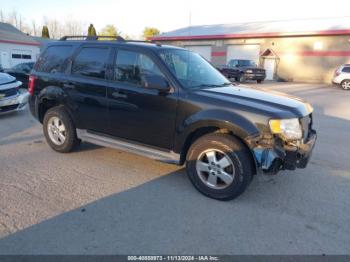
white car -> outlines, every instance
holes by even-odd
[[[341,66],[335,71],[334,76],[332,82],[335,84],[339,85],[345,90],[350,90],[350,64],[346,64]]]
[[[18,111],[25,109],[26,105],[28,102],[29,93],[26,91],[18,90],[22,83],[21,81],[17,81],[15,77],[5,73],[0,73],[0,114],[9,113],[9,112]]]

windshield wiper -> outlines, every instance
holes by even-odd
[[[206,88],[215,87],[222,87],[232,85],[232,83],[230,82],[226,82],[222,84],[203,84],[191,87],[194,88],[204,88],[208,87]]]

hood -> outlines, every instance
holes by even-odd
[[[203,95],[222,100],[232,103],[232,106],[239,110],[249,111],[259,113],[263,113],[268,116],[278,118],[287,118],[302,117],[310,114],[313,110],[312,106],[308,103],[301,99],[287,94],[263,89],[257,89],[248,87],[241,85],[229,86],[214,88],[204,89],[197,91]]]
[[[16,78],[8,74],[4,73],[0,73],[0,85],[2,85],[10,83],[16,81]]]
[[[16,80],[16,78],[6,73],[0,73],[0,90],[16,87],[20,86],[22,84],[21,82]]]

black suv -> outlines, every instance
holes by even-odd
[[[312,107],[302,100],[254,89],[233,85],[201,56],[185,49],[153,43],[146,43],[121,39],[98,41],[96,37],[80,40],[69,40],[65,38],[49,44],[40,56],[30,76],[29,87],[31,112],[43,125],[43,131],[48,143],[54,150],[64,153],[72,151],[82,141],[87,141],[95,144],[129,151],[155,159],[182,165],[186,163],[187,174],[194,186],[202,193],[210,197],[221,200],[233,199],[243,192],[257,173],[262,172],[273,174],[282,169],[305,168],[308,162],[316,140],[316,133],[312,128]]]

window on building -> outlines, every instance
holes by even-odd
[[[31,59],[31,55],[22,55],[22,59]]]
[[[109,53],[109,49],[107,48],[87,47],[82,49],[75,59],[73,63],[72,70],[72,74],[86,76],[96,78],[105,78],[106,64],[108,59]]]
[[[13,53],[12,56],[13,59],[21,59],[21,54],[17,54]]]
[[[63,65],[66,59],[69,58],[72,53],[72,46],[50,46],[39,59],[37,63],[36,69],[37,71],[51,73],[62,72],[63,68],[64,68]]]
[[[350,67],[344,67],[342,71],[342,72],[349,73],[350,73]]]
[[[23,54],[13,53],[12,56],[13,59],[31,59],[31,55]]]
[[[121,82],[126,82],[130,84],[137,85],[141,86],[141,77],[144,75],[158,75],[163,76],[163,75],[157,65],[147,56],[141,53],[132,51],[126,51],[122,50],[117,52],[117,56],[115,69],[114,80]]]

